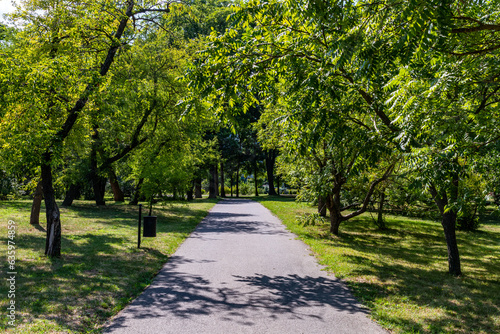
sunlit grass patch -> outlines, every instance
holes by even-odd
[[[44,225],[34,226],[29,224],[31,201],[8,201],[0,203],[0,237],[5,251],[7,236],[7,220],[16,221],[17,229],[16,239],[16,305],[17,319],[15,328],[8,326],[6,316],[0,318],[0,329],[14,333],[74,333],[100,332],[103,323],[121,309],[147,286],[169,257],[207,214],[216,201],[203,199],[188,203],[174,202],[164,205],[155,205],[153,214],[158,216],[157,238],[142,238],[141,249],[137,249],[137,233],[138,207],[121,204],[111,204],[100,208],[87,201],[76,201],[73,207],[61,208],[62,232],[62,258],[50,259],[44,256],[45,238]],[[0,308],[5,310],[8,303],[6,285],[2,284],[0,288]],[[8,272],[5,260],[1,272]],[[43,206],[40,221],[44,219]]]
[[[455,278],[447,274],[447,251],[443,232],[439,222],[414,218],[391,216],[386,216],[388,230],[381,231],[377,229],[369,213],[343,223],[340,227],[341,233],[339,237],[331,236],[328,231],[328,223],[305,226],[298,224],[296,217],[308,213],[314,213],[316,209],[304,203],[296,203],[292,198],[260,197],[256,199],[278,216],[290,230],[311,247],[318,260],[328,271],[345,280],[359,300],[370,309],[372,318],[394,333],[500,333],[500,224],[493,219],[485,223],[477,233],[458,232],[457,236],[464,276]]]

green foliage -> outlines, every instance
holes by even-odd
[[[317,213],[306,213],[306,214],[298,216],[297,219],[297,224],[301,225],[305,227],[306,226],[325,225],[326,221],[324,217],[322,217]]]

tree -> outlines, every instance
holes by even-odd
[[[267,99],[269,105],[281,96],[295,97],[288,107],[296,112],[291,114],[299,123],[307,124],[315,117],[320,125],[324,118],[316,111],[334,109],[350,118],[338,123],[340,129],[346,124],[355,123],[368,134],[374,132],[385,140],[389,149],[400,151],[408,157],[418,155],[425,157],[431,152],[448,155],[449,163],[437,165],[451,169],[438,171],[427,181],[450,186],[445,191],[450,195],[455,193],[457,164],[470,148],[485,145],[498,139],[494,125],[495,117],[488,117],[486,110],[493,110],[497,104],[496,70],[498,43],[495,34],[498,30],[497,17],[498,1],[487,1],[486,7],[478,3],[419,1],[343,1],[328,5],[322,2],[306,3],[294,1],[248,2],[239,7],[233,16],[231,30],[222,36],[213,35],[203,62],[191,75],[198,90],[213,101],[223,101],[232,105],[241,102],[248,108],[259,99]],[[461,270],[456,255],[452,255],[457,244],[453,236],[459,202],[444,204],[443,225],[450,254],[450,273],[460,276]],[[463,132],[484,137],[478,143],[456,138]],[[445,121],[457,116],[453,109],[461,110],[457,126],[448,126]],[[344,106],[356,106],[365,111],[353,113]],[[438,207],[447,202],[441,197],[433,196]],[[211,73],[219,79],[207,85]],[[455,142],[460,144],[453,147],[449,156],[447,148]],[[337,102],[341,107],[330,107]]]
[[[61,232],[60,213],[56,203],[53,185],[53,166],[58,163],[57,159],[65,140],[79,119],[84,121],[92,109],[89,102],[95,94],[106,87],[109,81],[108,72],[118,52],[125,43],[133,38],[134,32],[129,22],[132,17],[136,22],[147,17],[149,13],[167,13],[169,10],[154,3],[144,7],[131,0],[120,3],[104,1],[99,3],[85,4],[34,0],[23,3],[27,11],[19,11],[12,16],[21,23],[30,23],[23,26],[15,48],[9,53],[7,61],[12,63],[13,73],[3,79],[12,89],[6,105],[12,104],[4,116],[10,126],[9,136],[6,140],[10,148],[17,156],[28,157],[29,163],[41,166],[42,183],[46,207],[47,233],[45,254],[49,256],[59,256],[61,247]],[[31,140],[26,141],[26,134],[30,135],[35,134]],[[23,144],[19,148],[16,143]]]

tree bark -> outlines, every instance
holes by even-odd
[[[196,178],[194,182],[196,183],[194,185],[195,189],[195,198],[202,198],[202,180],[200,178]]]
[[[239,158],[237,162],[236,179],[236,198],[240,197],[239,196],[239,185],[240,179],[239,175],[240,169],[240,163]]]
[[[258,161],[254,160],[254,184],[255,192],[255,196],[259,196],[258,190],[257,173],[257,162]]]
[[[321,217],[326,217],[327,209],[326,201],[325,200],[323,196],[318,196],[318,212]]]
[[[92,142],[90,156],[90,164],[91,170],[90,174],[96,205],[100,206],[101,205],[105,205],[104,196],[104,188],[105,190],[106,179],[104,179],[99,175],[99,171],[97,159],[97,147],[99,144],[99,135],[97,126],[93,126],[93,132],[91,138],[92,138]]]
[[[339,236],[339,227],[342,221],[346,220],[342,215],[341,211],[341,207],[340,196],[341,185],[338,184],[334,189],[332,194],[328,195],[326,198],[326,204],[330,213],[330,232],[335,235]]]
[[[231,171],[230,178],[230,197],[233,197],[233,175]]]
[[[277,194],[279,197],[280,193],[280,178],[278,174],[277,181]]]
[[[75,198],[79,196],[80,191],[80,187],[79,185],[71,184],[68,190],[65,195],[64,202],[63,200],[62,206],[67,207],[71,206]]]
[[[112,168],[110,166],[109,171],[109,180],[113,194],[115,203],[116,202],[124,202],[124,194],[120,187],[120,186],[117,180],[116,174]]]
[[[51,160],[51,153],[46,151],[43,155],[41,168],[42,184],[44,200],[45,200],[47,225],[46,232],[46,238],[45,255],[52,257],[59,257],[61,253],[61,229],[60,212],[55,199],[55,195],[52,183],[52,168],[50,164]]]
[[[216,198],[217,196],[217,182],[216,184],[217,178],[217,169],[216,165],[210,165],[209,174],[209,194],[208,198]]]
[[[218,167],[216,163],[214,166],[214,175],[213,173],[215,180],[215,192],[216,196],[219,196],[219,180]]]
[[[186,195],[187,201],[192,201],[194,198],[194,194],[193,190],[194,186],[194,181],[192,181],[186,192]]]
[[[220,164],[220,196],[222,197],[226,197],[225,189],[224,184],[225,184],[224,177],[224,166],[222,161]]]
[[[265,161],[266,163],[266,167],[267,179],[269,187],[269,195],[278,195],[275,190],[274,181],[274,169],[276,157],[276,150],[270,150],[266,152],[266,157]]]
[[[334,209],[333,213],[331,210],[330,213],[330,232],[335,235],[338,236],[339,234],[339,227],[343,220],[344,220],[342,216],[338,211],[337,213]]]
[[[95,173],[93,173],[92,177],[92,181],[96,205],[100,206],[104,206],[105,204],[104,196],[105,192],[105,188],[107,181],[107,179],[102,177]]]
[[[385,221],[383,218],[383,211],[385,200],[385,191],[382,191],[379,202],[378,210],[377,225],[380,230],[385,230],[386,228]]]
[[[443,228],[447,245],[449,270],[449,274],[456,276],[460,276],[462,274],[458,248],[456,237],[456,224],[457,214],[455,210],[450,207],[447,211],[445,206],[449,205],[449,201],[446,192],[438,192],[434,184],[431,183],[429,190],[442,216],[442,219],[441,223]],[[452,178],[452,187],[450,193],[451,202],[454,203],[457,199],[458,195],[459,175],[455,174]]]
[[[137,205],[139,201],[141,194],[141,187],[144,181],[144,178],[140,178],[136,185],[133,197],[129,204],[132,205]]]
[[[42,199],[43,199],[43,192],[42,181],[39,181],[35,190],[34,195],[31,211],[30,220],[30,224],[37,225],[39,225],[39,217]]]
[[[449,273],[455,276],[459,276],[462,274],[458,248],[456,237],[456,220],[457,216],[454,210],[448,210],[442,217],[442,226],[444,230],[445,238],[447,244],[448,256],[449,269]]]

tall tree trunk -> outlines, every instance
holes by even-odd
[[[43,155],[41,168],[42,184],[44,200],[45,200],[47,225],[46,232],[46,240],[45,255],[52,257],[58,257],[61,253],[61,229],[60,212],[55,199],[55,195],[53,187],[51,159],[51,153],[46,151]]]
[[[230,178],[230,196],[233,197],[233,175],[231,171]]]
[[[455,210],[451,208],[446,211],[446,206],[450,204],[447,197],[446,192],[439,192],[431,182],[429,190],[442,216],[442,220],[441,223],[444,231],[448,254],[449,273],[455,276],[459,276],[462,274],[458,248],[456,237],[456,224],[457,214]],[[458,195],[459,175],[455,174],[452,179],[452,188],[450,192],[450,198],[452,204],[457,200]]]
[[[239,196],[239,188],[240,178],[239,174],[240,170],[240,163],[239,158],[237,162],[236,179],[236,198],[240,197]]]
[[[224,183],[225,185],[224,174],[224,166],[222,161],[220,164],[220,196],[222,197],[226,197],[225,188]]]
[[[318,196],[318,214],[322,217],[326,217],[327,207],[326,202],[323,196]]]
[[[383,214],[385,199],[385,189],[382,189],[382,194],[381,192],[378,209],[377,225],[380,230],[385,230],[386,228],[385,221],[383,218]]]
[[[105,188],[107,181],[107,179],[93,173],[92,177],[92,181],[95,199],[96,205],[101,206],[105,205],[104,195],[105,193]]]
[[[106,179],[104,179],[99,175],[99,171],[97,161],[97,149],[99,138],[98,129],[95,125],[93,129],[92,139],[92,143],[90,155],[90,163],[91,171],[90,173],[93,189],[96,205],[100,206],[101,205],[105,205],[103,188],[105,188]]]
[[[62,205],[63,207],[67,207],[71,206],[74,200],[74,199],[78,197],[80,193],[80,185],[71,184],[65,195],[64,201],[63,201]]]
[[[194,186],[194,181],[192,181],[186,192],[186,195],[187,201],[192,201],[194,198],[194,194],[193,190]]]
[[[254,163],[254,184],[255,192],[255,196],[259,196],[258,189],[258,185],[257,178],[258,180],[257,173],[257,162],[255,158]]]
[[[196,178],[194,182],[196,183],[194,185],[195,189],[195,198],[202,198],[202,182],[201,178]]]
[[[217,182],[216,184],[217,178],[217,170],[216,165],[210,165],[209,174],[209,194],[208,198],[216,198],[217,196]]]
[[[274,184],[274,169],[276,157],[276,150],[270,150],[266,152],[266,167],[267,179],[269,187],[269,195],[277,195]]]
[[[278,174],[277,179],[277,194],[279,197],[280,193],[280,177]]]
[[[457,214],[452,210],[448,210],[442,217],[442,226],[444,230],[445,238],[447,244],[448,256],[449,269],[449,273],[455,276],[459,276],[462,274],[458,248],[456,237],[456,222]]]
[[[141,194],[141,188],[144,181],[144,178],[140,178],[137,183],[134,193],[131,200],[129,204],[132,205],[137,205],[139,201]]]
[[[124,194],[120,187],[120,186],[117,180],[116,174],[112,168],[110,166],[109,171],[109,180],[113,194],[115,203],[116,202],[124,202]]]
[[[35,190],[34,195],[31,211],[30,220],[30,224],[37,225],[39,225],[39,217],[42,199],[43,199],[43,192],[42,181],[39,181]]]
[[[216,197],[217,196],[219,196],[219,180],[218,167],[216,163],[214,166],[215,188]]]

